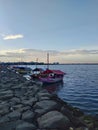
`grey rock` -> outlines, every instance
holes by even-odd
[[[37,99],[35,98],[31,98],[28,100],[24,100],[21,102],[25,105],[27,105],[32,106],[36,101],[37,103]]]
[[[47,97],[45,96],[50,97],[53,96],[45,90],[38,92],[37,95],[39,97]]]
[[[37,116],[41,116],[43,114],[52,110],[58,110],[59,109],[59,105],[55,102],[51,100],[43,100],[41,101],[36,103],[33,108],[34,108],[34,110],[37,115]]]
[[[0,130],[16,130],[16,126],[22,123],[24,121],[20,120],[14,120],[16,121],[4,122],[1,124],[0,125]]]
[[[34,84],[32,88],[32,96],[34,96],[38,91],[39,93],[40,87],[38,85]]]
[[[13,97],[13,91],[9,90],[5,91],[0,92],[0,100],[7,100]]]
[[[66,128],[65,129],[69,127],[69,124],[70,122],[68,118],[59,112],[57,111],[52,111],[50,112],[49,112],[45,114],[39,118],[38,119],[38,123],[40,128],[49,128],[54,129],[55,128],[62,129]]]
[[[20,98],[14,97],[10,100],[10,101],[14,103],[15,104],[21,103],[20,102]]]
[[[39,101],[45,100],[49,100],[50,98],[46,96],[47,97],[43,96],[41,97],[39,97]]]
[[[7,108],[2,108],[4,109],[0,110],[0,115],[2,116],[9,113],[9,109]]]
[[[22,107],[16,110],[21,113],[26,112],[26,111],[31,109],[31,107],[29,106],[26,106]]]
[[[18,104],[14,106],[13,107],[14,110],[18,110],[22,108],[23,106],[23,104]]]
[[[6,90],[8,91],[2,91],[0,92],[0,96],[5,96],[6,94],[10,94],[14,93],[10,90]]]
[[[58,104],[55,102],[51,100],[44,100],[39,102],[38,102],[34,105],[34,109],[53,109],[58,107]]]
[[[77,127],[81,126],[79,127],[84,126],[85,127],[86,126],[85,123],[78,118],[74,116],[73,117],[73,113],[71,111],[64,107],[62,107],[61,111],[64,115],[68,117],[73,125],[73,126]]]
[[[6,116],[8,116],[10,120],[16,120],[20,119],[21,115],[21,113],[16,111],[14,111],[10,113]]]
[[[29,110],[27,111],[22,114],[22,118],[23,120],[28,122],[32,122],[34,117],[34,113],[31,111]]]
[[[0,105],[0,115],[4,115],[8,113],[9,113],[9,104],[4,102],[3,104],[3,101]]]
[[[41,91],[37,93],[37,97],[39,100],[39,101],[43,100],[47,99],[46,100],[51,98],[52,95],[45,90]]]
[[[24,96],[24,92],[20,90],[15,90],[14,93],[15,96],[19,98],[23,96]]]
[[[36,128],[36,126],[30,123],[26,122],[22,122],[21,124],[17,125],[16,130],[35,130]]]
[[[0,118],[0,123],[4,123],[9,121],[9,120],[8,116],[4,116]]]

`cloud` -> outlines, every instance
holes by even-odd
[[[98,54],[98,50],[84,50],[81,49],[77,50],[73,50],[65,51],[61,52],[61,54],[68,55],[78,55],[76,54],[81,55],[87,55],[94,54]]]
[[[5,37],[6,35],[4,33],[0,33],[0,36]]]
[[[6,59],[10,61],[29,61],[27,62],[34,61],[35,63],[36,59],[37,58],[38,58],[38,62],[47,62],[47,51],[50,55],[50,56],[49,60],[52,64],[54,62],[65,63],[98,63],[98,50],[66,50],[62,52],[62,51],[49,50],[45,50],[29,49],[20,49],[16,50],[4,50],[0,51],[1,58],[3,58],[0,60],[5,60],[6,62]]]
[[[3,39],[6,40],[12,40],[21,38],[25,37],[21,34],[16,34],[18,35],[9,35],[3,36]]]

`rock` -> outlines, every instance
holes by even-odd
[[[6,90],[8,91],[4,91],[0,92],[0,100],[7,100],[13,97],[13,92],[10,90]]]
[[[32,90],[32,96],[36,95],[36,93],[40,91],[41,87],[40,89],[40,86],[39,86],[35,84],[34,83]]]
[[[0,111],[0,116],[2,116],[9,113],[9,108],[4,107],[4,109],[3,107]]]
[[[41,91],[37,93],[37,95],[39,98],[42,97],[47,97],[45,96],[50,97],[53,96],[51,94],[46,91],[48,90],[41,90]]]
[[[33,108],[34,108],[34,110],[37,115],[37,116],[41,116],[41,115],[46,113],[47,112],[51,111],[52,110],[59,110],[60,109],[58,104],[55,102],[51,100],[43,100],[41,101],[36,103]]]
[[[61,110],[62,113],[70,118],[71,116],[73,119],[73,112],[66,108],[67,107],[62,107]]]
[[[68,118],[59,112],[57,111],[53,111],[49,112],[45,114],[39,118],[38,117],[38,122],[39,128],[45,129],[43,128],[52,129],[56,129],[54,128],[62,129],[66,129],[70,126],[69,125],[70,122]]]
[[[62,107],[61,110],[62,113],[69,118],[69,119],[73,125],[75,127],[84,126],[85,127],[86,126],[85,122],[82,121],[78,118],[74,116],[73,117],[73,112],[64,107]]]
[[[8,116],[2,116],[4,117],[0,118],[0,124],[3,123],[10,121],[9,120]]]
[[[18,105],[14,105],[13,108],[13,109],[19,111],[23,106],[24,108],[23,104],[16,104]]]
[[[96,130],[98,130],[97,127],[98,129],[98,115],[97,113],[94,117],[94,122],[93,120],[94,123],[94,127],[95,125]]]
[[[8,113],[9,113],[9,104],[5,102],[3,104],[3,101],[0,105],[0,115],[2,116]]]
[[[9,101],[13,102],[13,104],[19,104],[20,102],[20,98],[14,97]]]
[[[15,90],[14,93],[15,97],[21,98],[20,97],[24,96],[24,92],[23,92],[20,90]]]
[[[14,111],[10,113],[9,112],[8,116],[10,120],[16,120],[20,119],[21,115],[22,114],[16,111]]]
[[[50,98],[46,96],[47,97],[43,96],[39,98],[39,101],[45,100],[49,100]]]
[[[27,111],[22,114],[22,118],[23,120],[28,122],[32,122],[35,114],[31,111],[29,110]]]
[[[16,130],[35,130],[36,128],[36,126],[30,123],[26,122],[22,122],[21,124],[17,125]]]
[[[0,130],[16,130],[16,126],[18,126],[18,125],[23,123],[23,121],[21,120],[14,120],[16,121],[5,122],[1,124],[0,125]]]
[[[49,100],[50,99],[52,95],[45,90],[43,90],[37,93],[37,97],[39,101],[44,100]]]
[[[28,100],[24,100],[23,99],[22,104],[31,106],[37,102],[37,99],[34,97],[33,97]]]
[[[73,108],[73,115],[77,117],[80,117],[84,115],[84,113],[78,108]]]
[[[22,107],[16,110],[21,113],[26,112],[26,111],[31,109],[31,107],[29,106],[26,106]]]
[[[55,102],[51,100],[44,100],[39,102],[38,102],[34,105],[34,109],[56,109],[58,106],[59,105]]]
[[[86,127],[78,127],[80,128],[75,128],[75,130],[90,130]],[[93,129],[92,128],[92,130],[93,130]]]
[[[74,130],[74,128],[73,127],[69,127],[69,130]]]

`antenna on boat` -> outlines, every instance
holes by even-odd
[[[47,69],[49,69],[49,53],[47,53]]]

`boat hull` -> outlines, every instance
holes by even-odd
[[[63,80],[62,76],[61,78],[39,78],[40,81],[44,83],[42,84],[52,84],[63,81]]]

